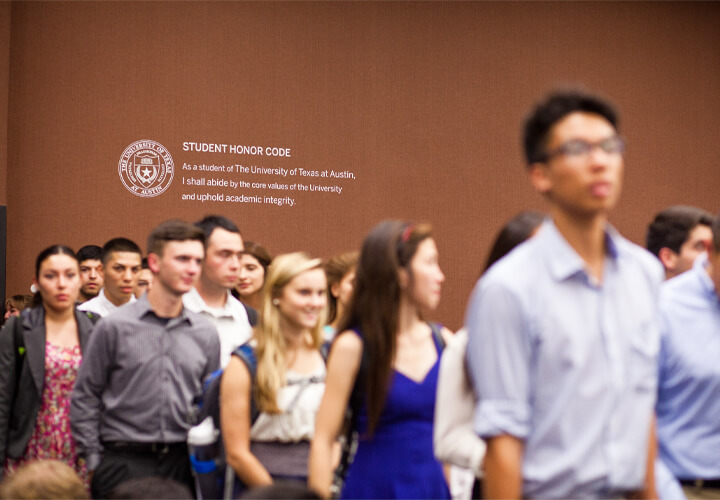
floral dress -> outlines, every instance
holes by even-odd
[[[45,373],[41,407],[38,413],[35,427],[23,457],[19,459],[8,458],[5,467],[6,472],[13,472],[25,463],[42,459],[52,459],[64,461],[78,473],[87,487],[88,483],[87,472],[84,460],[77,457],[70,427],[70,399],[75,383],[82,356],[79,344],[73,347],[62,347],[46,342]]]

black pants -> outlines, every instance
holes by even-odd
[[[105,499],[117,485],[128,480],[141,478],[149,476],[157,476],[169,478],[187,486],[194,495],[194,485],[189,458],[186,445],[174,445],[165,453],[140,452],[106,447],[101,461],[93,476],[91,484],[91,492],[94,499]]]
[[[473,485],[471,498],[474,500],[482,500],[482,481],[476,477]]]

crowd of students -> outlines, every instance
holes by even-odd
[[[300,252],[272,257],[262,245],[244,240],[237,226],[226,217],[210,215],[194,224],[171,219],[150,231],[145,260],[137,243],[121,237],[77,251],[56,244],[38,254],[33,282],[38,290],[29,309],[14,296],[6,304],[8,322],[0,335],[0,459],[8,476],[2,491],[14,491],[12,481],[28,481],[18,470],[50,458],[67,464],[92,498],[109,498],[146,477],[162,477],[195,492],[203,471],[186,444],[199,399],[206,406],[214,383],[218,413],[215,419],[227,468],[225,496],[247,495],[274,484],[307,485],[308,496],[353,498],[720,498],[720,423],[715,416],[720,408],[720,317],[717,310],[720,275],[720,221],[698,208],[680,206],[659,212],[648,228],[647,251],[625,240],[607,221],[621,190],[625,147],[614,108],[604,99],[583,92],[565,91],[551,94],[533,108],[524,125],[524,142],[530,182],[548,200],[548,213],[525,212],[510,220],[499,234],[468,305],[464,327],[456,334],[428,320],[438,305],[445,279],[430,225],[391,220],[379,222],[366,236],[360,249],[322,261]]]

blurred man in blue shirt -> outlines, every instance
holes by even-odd
[[[696,207],[680,205],[675,205],[658,212],[648,228],[645,247],[661,261],[665,269],[666,279],[670,279],[691,269],[696,258],[705,252],[712,238],[711,225],[713,221],[713,216],[704,210]]]
[[[720,498],[720,302],[717,291],[720,284],[720,221],[716,217],[712,227],[712,243],[708,245],[708,255],[697,258],[691,270],[665,283],[662,288],[660,297],[661,319],[661,347],[659,359],[659,386],[657,408],[659,451],[661,459],[674,475],[679,479],[688,498]]]
[[[483,489],[485,498],[594,498],[636,495],[655,497],[652,469],[655,449],[653,409],[656,399],[659,334],[657,319],[657,293],[663,278],[662,266],[651,254],[621,237],[606,221],[620,194],[624,167],[624,143],[618,133],[616,112],[608,102],[594,96],[578,92],[554,93],[536,107],[525,123],[525,148],[531,183],[549,201],[549,216],[535,237],[515,249],[487,272],[475,288],[469,304],[466,320],[469,336],[467,359],[478,401],[475,414],[475,431],[488,442]]]

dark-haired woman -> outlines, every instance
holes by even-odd
[[[349,402],[356,401],[355,429],[359,435],[357,452],[347,474],[341,496],[345,498],[450,498],[441,464],[433,457],[432,432],[439,359],[443,342],[422,314],[434,310],[438,305],[444,276],[439,266],[438,251],[429,226],[408,224],[397,221],[385,221],[376,226],[365,239],[356,271],[354,295],[330,352],[325,393],[318,414],[311,451],[309,485],[324,497],[330,496],[332,479],[331,448],[341,429]],[[442,335],[450,336],[450,332],[443,328]]]
[[[246,308],[251,326],[256,326],[258,322],[258,313],[262,307],[262,295],[268,268],[273,259],[269,252],[261,244],[251,241],[246,241],[244,245],[244,250],[240,260],[240,269],[238,282],[233,291],[233,295],[241,301]]]
[[[336,255],[325,262],[324,267],[327,276],[328,288],[328,323],[324,328],[324,338],[326,342],[331,342],[335,336],[337,328],[352,297],[355,277],[355,270],[357,263],[359,253],[356,251]]]
[[[468,338],[467,330],[463,327],[455,335],[446,348],[441,359],[435,415],[434,438],[435,455],[445,463],[455,466],[450,471],[453,494],[453,498],[481,498],[481,491],[479,479],[483,476],[483,465],[486,448],[485,443],[473,430],[473,418],[475,402],[471,384],[465,365],[465,355]],[[534,235],[542,223],[543,215],[537,212],[527,211],[519,214],[506,223],[496,237],[484,270],[485,272],[495,263],[516,247]]]
[[[84,464],[77,459],[70,429],[69,408],[71,395],[82,356],[81,352],[88,339],[93,323],[84,313],[76,311],[75,304],[80,290],[79,263],[73,251],[67,247],[56,245],[41,252],[36,261],[34,283],[39,290],[34,298],[34,307],[9,321],[0,335],[0,459],[5,471],[12,472],[25,463],[40,459],[55,459],[63,461],[72,467],[85,479],[86,475]]]

